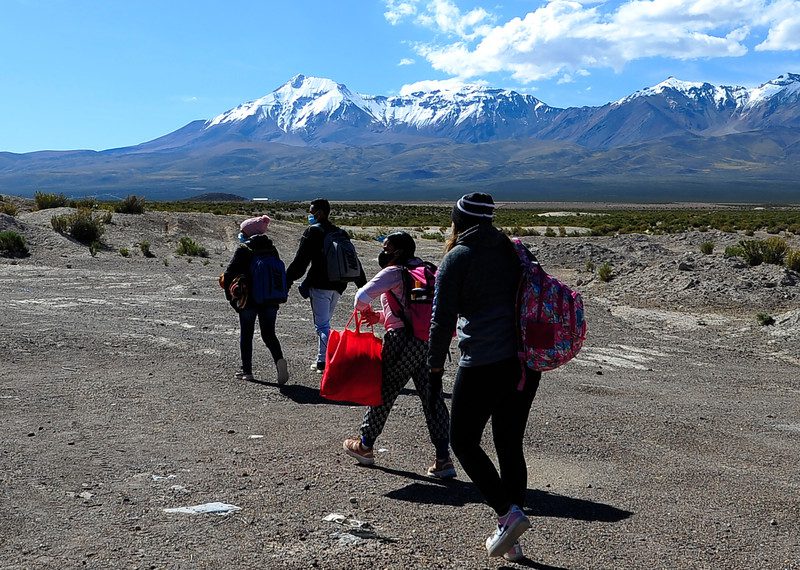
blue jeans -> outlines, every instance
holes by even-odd
[[[261,306],[256,308],[247,308],[239,311],[240,327],[240,348],[242,363],[242,369],[244,373],[252,373],[252,363],[253,341],[256,317],[258,318],[260,329],[261,337],[271,354],[275,362],[283,358],[282,348],[275,332],[275,327],[278,310],[278,306]]]
[[[331,290],[311,288],[309,290],[314,323],[315,329],[319,339],[318,346],[317,363],[324,363],[330,331],[330,323],[336,306],[341,295],[336,290]]]

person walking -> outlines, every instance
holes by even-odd
[[[253,276],[253,257],[268,257],[280,260],[278,252],[270,238],[266,234],[270,221],[268,216],[264,215],[246,220],[240,226],[239,239],[241,243],[235,251],[232,259],[223,274],[223,281],[226,285],[226,295],[239,316],[240,326],[240,341],[241,369],[234,375],[240,379],[250,381],[254,380],[252,365],[253,339],[256,319],[258,319],[261,337],[270,352],[276,367],[276,380],[279,385],[285,384],[289,378],[287,362],[284,358],[281,345],[275,331],[277,315],[280,303],[285,301],[285,297],[281,300],[270,300],[257,302],[252,291],[237,303],[230,297],[229,287],[235,277],[242,277],[252,290]]]
[[[311,365],[311,370],[320,374],[324,373],[326,352],[330,330],[330,322],[341,295],[347,287],[347,281],[330,280],[328,273],[328,265],[324,248],[325,236],[340,229],[329,221],[331,207],[327,199],[319,198],[311,201],[308,213],[309,226],[302,235],[294,258],[287,269],[287,280],[289,287],[309,271],[306,277],[297,289],[302,297],[310,299],[315,329],[318,339],[318,349],[315,361]],[[359,275],[355,280],[356,286],[361,287],[366,283],[366,277],[362,268]]]
[[[498,517],[496,531],[484,542],[489,556],[503,556],[511,560],[520,560],[523,556],[518,539],[532,525],[522,510],[527,488],[527,469],[523,448],[523,439],[529,413],[542,375],[522,365],[517,355],[518,343],[516,297],[521,267],[510,240],[492,224],[495,206],[492,196],[484,193],[470,193],[457,200],[451,214],[453,235],[447,243],[436,283],[429,346],[428,363],[432,380],[440,382],[453,331],[457,329],[460,354],[451,403],[451,446],[461,465]],[[493,438],[500,472],[481,446],[482,433],[491,419]]]
[[[372,325],[380,322],[386,329],[382,349],[382,405],[367,408],[360,429],[360,437],[344,439],[343,450],[363,465],[374,465],[374,443],[382,432],[397,397],[411,378],[421,400],[430,438],[435,450],[435,460],[427,469],[427,475],[436,478],[452,478],[457,475],[449,453],[449,416],[442,392],[441,382],[435,387],[429,383],[427,364],[427,343],[413,335],[408,302],[411,284],[405,268],[423,265],[422,259],[415,257],[416,245],[411,235],[405,232],[396,232],[386,236],[378,261],[381,270],[365,285],[355,295],[355,309],[360,311],[367,324]],[[380,299],[381,310],[373,311],[370,303],[376,298]]]

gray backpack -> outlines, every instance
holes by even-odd
[[[323,251],[326,259],[328,280],[334,282],[350,282],[358,280],[362,272],[362,267],[353,244],[347,232],[339,228],[336,228],[324,235],[323,242]]]

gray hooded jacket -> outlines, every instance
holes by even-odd
[[[490,224],[479,224],[469,228],[459,235],[455,247],[445,255],[437,276],[430,334],[428,364],[432,368],[443,368],[454,329],[457,329],[458,343],[461,354],[459,366],[468,367],[485,365],[517,356],[517,324],[516,295],[520,274],[520,264],[508,238]]]

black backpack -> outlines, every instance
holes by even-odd
[[[326,262],[328,280],[332,282],[353,282],[358,280],[362,272],[362,267],[354,246],[348,233],[339,227],[325,233],[323,240],[323,251]]]

